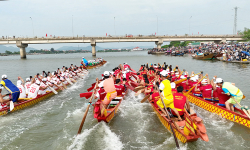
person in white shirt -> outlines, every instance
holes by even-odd
[[[36,98],[38,94],[38,91],[41,90],[45,90],[48,86],[47,84],[45,87],[41,87],[40,85],[40,81],[38,80],[35,81],[35,84],[34,82],[34,78],[32,81],[33,84],[31,84],[28,95],[28,98]],[[35,77],[36,79],[36,76]]]
[[[26,81],[25,86],[24,84],[26,94],[28,94],[30,86],[31,86],[30,78],[26,78]]]
[[[24,84],[24,81],[19,75],[17,83],[17,87],[20,91],[19,99],[20,98],[26,98],[26,92],[25,88],[23,84]]]

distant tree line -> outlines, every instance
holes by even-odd
[[[109,49],[111,50],[99,50],[96,52],[128,52],[132,50],[113,50]]]
[[[165,45],[161,47],[164,48],[169,48],[173,46],[176,47],[182,46],[181,47],[187,46],[189,43],[193,43],[190,41],[186,41],[182,42],[178,41],[171,41],[169,45]]]

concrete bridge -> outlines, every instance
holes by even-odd
[[[92,37],[84,37],[86,36],[80,37],[50,37],[46,37],[24,38],[14,38],[16,37],[10,38],[3,38],[5,37],[0,38],[0,44],[4,45],[11,44],[16,44],[16,46],[20,48],[20,54],[21,58],[26,58],[26,53],[25,49],[28,45],[29,44],[42,44],[63,43],[90,43],[92,47],[92,55],[96,57],[96,48],[95,50],[96,43],[118,42],[154,42],[157,46],[157,48],[161,48],[161,46],[163,42],[174,41],[213,41],[216,43],[224,43],[227,41],[235,41],[244,40],[241,35],[196,35],[192,36],[188,35],[176,36],[178,35],[172,36],[157,36],[151,35],[147,36],[141,35],[133,36],[129,35],[131,36],[120,36]]]

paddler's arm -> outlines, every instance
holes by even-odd
[[[208,84],[211,84],[211,82],[210,82],[208,74],[206,74]]]
[[[195,90],[193,91],[198,92],[200,91],[199,87],[198,89],[196,84],[195,86]]]
[[[46,87],[41,87],[40,85],[39,90],[43,90],[47,89],[48,85],[44,86]]]
[[[22,81],[22,85],[25,83],[23,79],[22,80],[21,76],[18,76],[18,78]]]
[[[190,112],[190,106],[188,98],[186,98],[186,101],[187,111]]]

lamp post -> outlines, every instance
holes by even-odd
[[[34,31],[33,20],[31,16],[30,18],[32,22],[33,34],[33,38],[34,36]]]
[[[73,14],[72,17],[72,34],[74,38],[74,34],[73,25]]]
[[[192,15],[189,19],[189,36],[190,34],[190,20],[192,17]]]
[[[158,15],[157,17],[157,36],[158,34]]]
[[[116,33],[115,24],[115,16],[114,19],[114,27],[115,35],[116,37]]]

